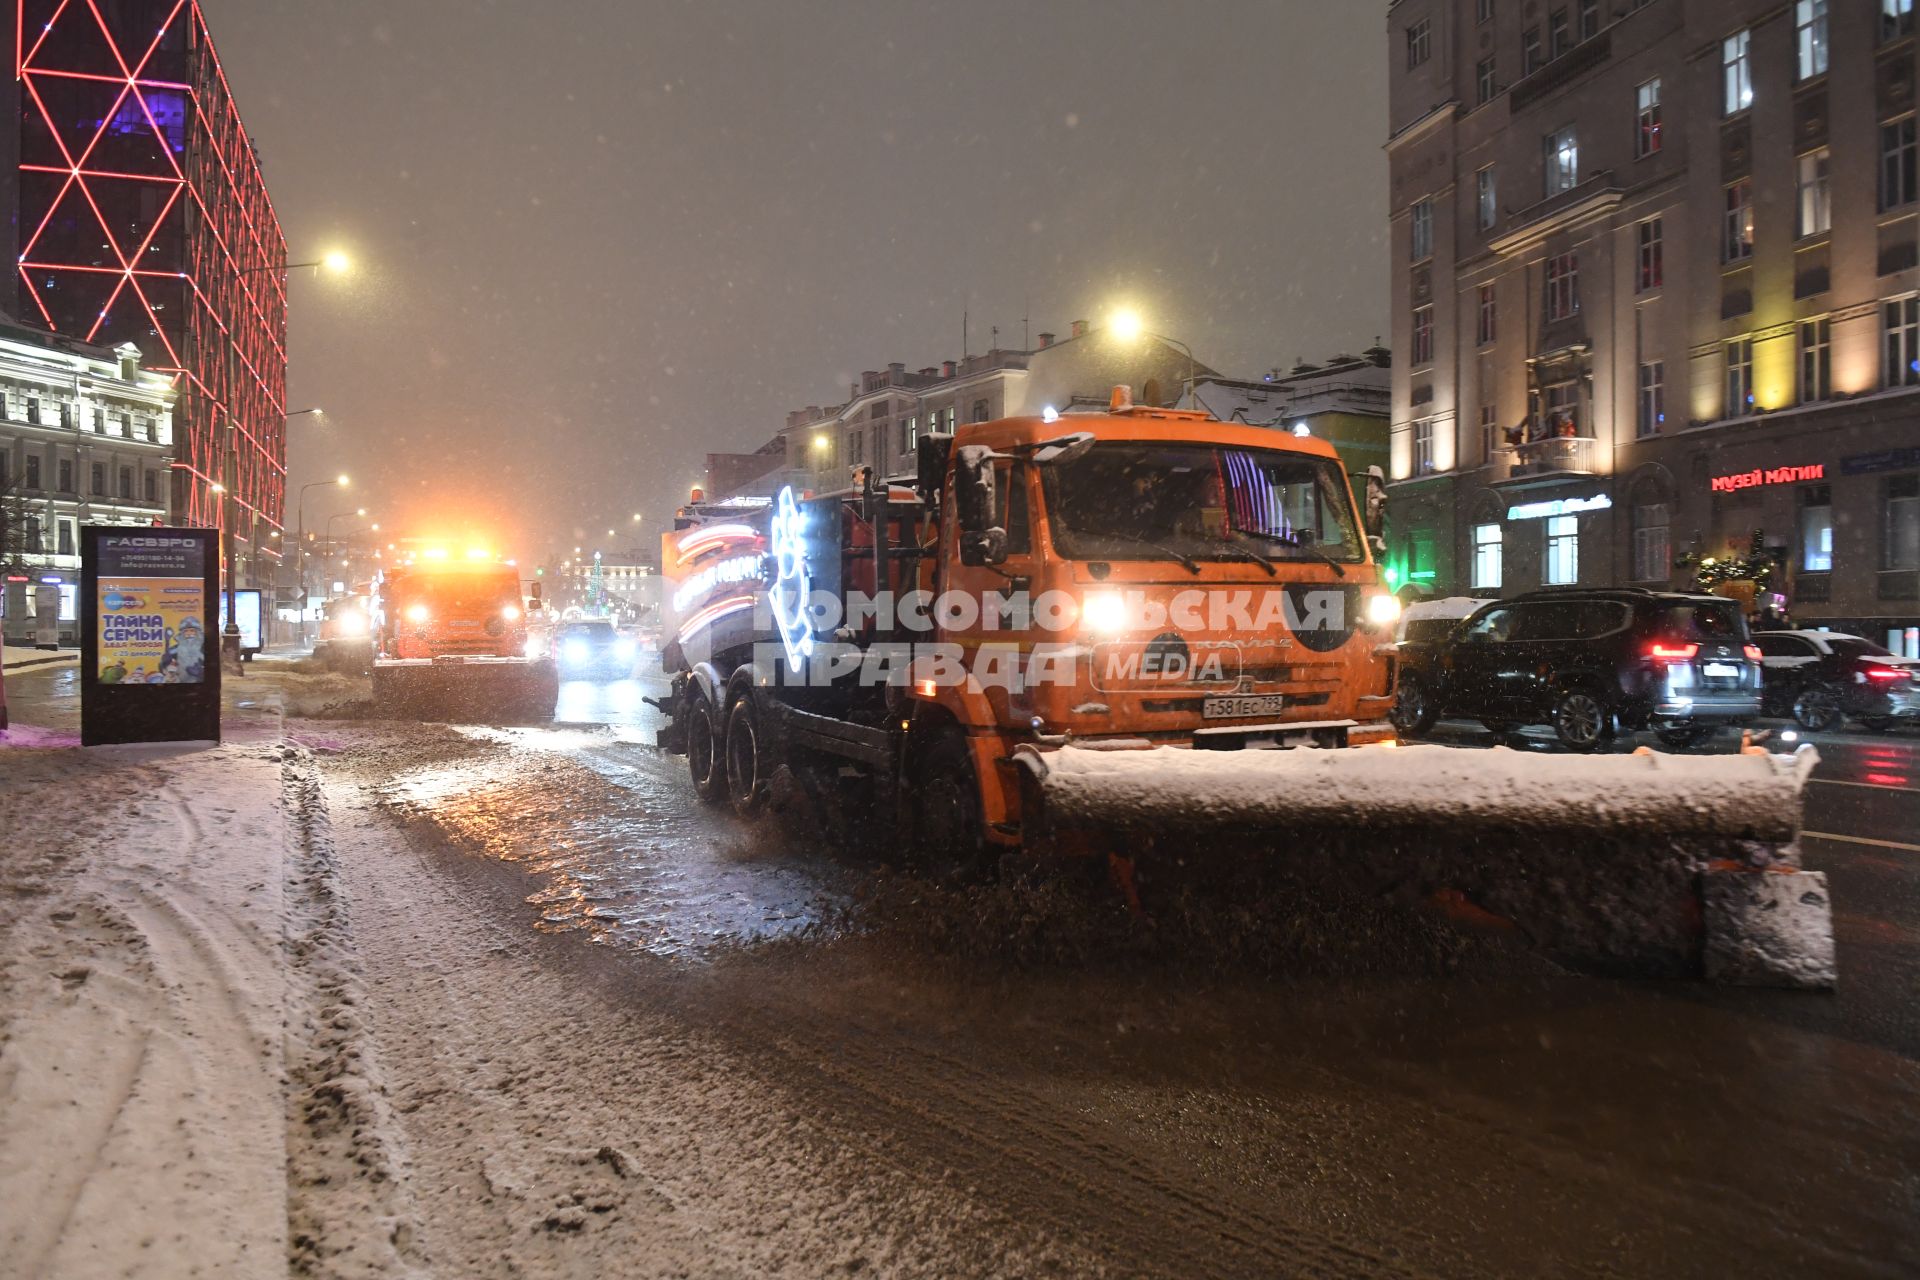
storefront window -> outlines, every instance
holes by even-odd
[[[1832,516],[1830,492],[1827,486],[1821,485],[1803,490],[1800,525],[1801,571],[1806,572],[1832,572]]]
[[[1546,584],[1551,585],[1571,585],[1578,582],[1578,517],[1571,515],[1549,517],[1547,523]]]
[[[1883,568],[1889,570],[1920,570],[1920,474],[1892,477],[1888,482],[1885,510],[1885,532],[1883,558]]]
[[[1503,529],[1499,523],[1473,525],[1472,586],[1476,589],[1498,590],[1502,584]]]

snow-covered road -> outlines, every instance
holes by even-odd
[[[121,756],[67,749],[6,752],[0,785],[0,1245],[8,1277],[127,1274],[532,1276],[639,1275],[1901,1275],[1920,1268],[1920,1076],[1909,1054],[1801,1016],[1820,997],[1570,978],[1507,944],[1357,903],[1196,901],[1149,933],[1084,886],[944,892],[826,841],[790,815],[751,829],[694,804],[679,767],[629,730],[461,728],[288,721],[296,744]]]

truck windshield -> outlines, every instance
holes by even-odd
[[[1077,460],[1043,469],[1050,533],[1061,555],[1081,560],[1242,559],[1247,548],[1271,559],[1362,561],[1364,554],[1343,472],[1335,461],[1277,450],[1223,448],[1199,443],[1101,443]]]

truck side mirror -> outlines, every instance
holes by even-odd
[[[530,584],[529,593],[529,603],[533,609],[538,610],[542,603],[542,584],[536,580]]]
[[[1386,512],[1388,499],[1385,478],[1381,468],[1376,465],[1369,467],[1365,477],[1364,518],[1365,531],[1371,540],[1384,537]]]
[[[1000,563],[1006,559],[1006,531],[994,525],[997,502],[994,453],[986,446],[967,446],[959,449],[954,474],[954,483],[960,557],[963,564],[971,566]]]

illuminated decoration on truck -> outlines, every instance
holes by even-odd
[[[806,557],[806,518],[797,506],[791,486],[786,486],[778,494],[771,526],[771,555],[773,563],[774,581],[768,594],[775,623],[779,630],[790,672],[798,673],[804,659],[812,653],[814,643],[807,613],[811,587]]]
[[[1711,477],[1710,488],[1713,493],[1732,492],[1747,488],[1825,480],[1824,463],[1773,468],[1755,468],[1749,471]]]
[[[683,613],[690,605],[708,595],[719,585],[737,583],[760,578],[762,574],[762,556],[757,552],[718,561],[704,568],[689,578],[676,590],[672,599],[672,607],[675,614]]]

